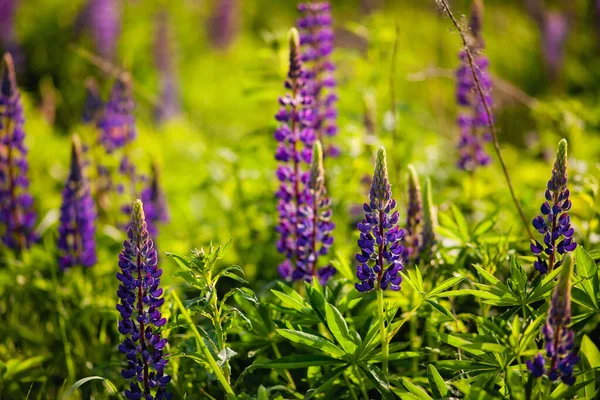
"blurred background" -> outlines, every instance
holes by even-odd
[[[0,0],[0,50],[12,52],[24,101],[32,188],[38,213],[41,243],[32,249],[30,260],[15,260],[5,251],[0,259],[0,373],[7,398],[19,398],[31,387],[55,394],[66,378],[61,352],[72,354],[78,378],[92,374],[118,374],[118,355],[111,354],[116,346],[115,269],[123,236],[116,216],[103,216],[98,229],[99,265],[91,270],[79,270],[51,279],[56,269],[55,241],[61,190],[68,173],[70,135],[78,133],[91,144],[96,136],[95,127],[83,123],[86,94],[94,78],[101,98],[106,99],[119,71],[130,71],[133,80],[138,134],[131,157],[140,170],[148,172],[153,161],[158,162],[172,220],[160,228],[159,250],[185,253],[190,248],[234,240],[225,261],[242,265],[254,289],[266,290],[282,257],[275,251],[275,160],[274,119],[288,66],[287,32],[298,17],[296,1],[190,0],[168,1],[114,0],[63,1],[57,0]],[[476,220],[497,212],[496,232],[509,235],[518,250],[529,246],[511,200],[491,144],[492,164],[477,171],[477,180],[456,168],[458,135],[454,72],[459,61],[460,39],[447,18],[442,17],[433,0],[343,0],[331,2],[336,37],[333,58],[337,65],[339,134],[334,138],[342,156],[325,160],[336,225],[334,255],[350,265],[356,242],[355,225],[369,189],[364,180],[372,173],[372,155],[379,145],[386,145],[392,166],[392,178],[400,205],[406,201],[402,191],[407,164],[413,163],[421,175],[433,178],[434,201],[442,213],[452,203],[460,205]],[[494,86],[494,115],[508,166],[528,218],[536,215],[559,138],[568,137],[572,159],[573,219],[580,244],[598,243],[598,223],[600,52],[600,2],[592,0],[486,0],[483,30]],[[470,14],[470,0],[450,1],[457,16]],[[165,258],[165,285],[180,284],[172,275],[175,265]]]

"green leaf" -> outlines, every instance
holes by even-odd
[[[450,318],[455,320],[456,319],[452,312],[445,307],[438,303],[432,300],[427,300],[428,305],[429,304],[435,309],[444,315]]]
[[[298,354],[296,355],[285,356],[272,361],[267,361],[260,364],[257,368],[287,369],[307,368],[313,366],[317,366],[334,365],[342,363],[344,361],[323,355],[315,354]]]
[[[103,377],[99,376],[91,376],[79,380],[69,387],[69,389],[62,394],[59,399],[64,400],[69,399],[76,391],[79,388],[88,382],[95,380],[100,380],[110,389],[111,393],[117,395],[121,400],[122,398],[114,384],[109,380]]]
[[[582,246],[578,246],[575,252],[577,271],[578,275],[583,279],[580,284],[584,290],[588,295],[596,308],[598,308],[598,294],[600,291],[598,279],[598,271],[597,266],[594,260]]]
[[[307,304],[302,301],[304,300],[299,300],[285,293],[272,289],[271,292],[281,301],[283,306],[297,311],[304,314],[310,312],[310,309]]]
[[[389,399],[391,400],[396,399],[390,390],[388,381],[382,371],[374,365],[361,362],[359,364],[360,369],[365,373],[365,375],[377,390],[382,396],[382,398],[387,400]]]
[[[424,389],[414,384],[406,378],[402,377],[401,381],[403,385],[407,390],[418,398],[422,400],[430,400],[432,399],[427,393]]]
[[[506,372],[507,376],[506,377],[506,382],[508,386],[509,391],[511,400],[525,400],[526,396],[523,383],[520,377],[509,367]]]
[[[561,382],[558,386],[550,395],[549,399],[554,400],[559,400],[570,398],[579,391],[595,380],[596,379],[584,380],[586,381],[577,382],[572,386],[568,386]]]
[[[357,347],[350,335],[346,321],[337,308],[330,304],[326,304],[326,319],[329,329],[336,340],[348,354],[353,354]]]
[[[472,295],[479,298],[498,301],[502,298],[488,291],[481,290],[467,289],[458,289],[460,290],[455,290],[439,293],[439,297],[452,297]]]
[[[446,280],[441,283],[436,285],[434,289],[429,292],[426,297],[427,298],[431,298],[436,297],[445,290],[456,285],[466,279],[466,277],[454,277]]]
[[[345,352],[334,344],[325,338],[304,332],[286,329],[277,329],[277,331],[280,335],[293,342],[311,347],[340,358],[344,356]]]
[[[468,242],[470,238],[470,235],[467,222],[464,216],[457,206],[453,204],[451,206],[454,218],[462,239],[463,239],[463,242]]]
[[[433,364],[429,364],[427,367],[427,375],[429,383],[430,388],[435,399],[436,398],[443,398],[447,397],[448,392],[448,388],[445,382]]]
[[[594,343],[587,335],[583,335],[581,343],[580,353],[584,354],[589,362],[592,369],[600,368],[600,352]]]

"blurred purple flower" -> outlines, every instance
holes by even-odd
[[[5,228],[2,238],[4,245],[17,251],[21,251],[31,246],[37,239],[34,229],[36,215],[33,209],[33,198],[29,192],[27,150],[25,146],[24,115],[20,94],[17,84],[13,60],[10,54],[6,53],[3,58],[2,69],[2,77],[0,83],[0,224]]]
[[[135,119],[133,113],[135,106],[133,95],[131,78],[128,73],[123,73],[116,81],[112,89],[109,100],[106,104],[103,115],[98,122],[98,127],[100,131],[99,142],[104,146],[105,150],[109,153],[132,142],[136,138]]]
[[[141,199],[144,205],[144,212],[146,216],[147,227],[151,238],[156,241],[158,234],[158,225],[169,221],[169,216],[166,198],[163,189],[160,184],[160,172],[157,164],[153,162],[151,176],[148,183],[141,193]]]
[[[104,107],[104,104],[101,97],[99,87],[97,82],[94,78],[90,77],[85,80],[86,95],[83,112],[82,113],[82,119],[83,123],[87,124],[92,123],[97,123],[100,116]]]
[[[335,89],[336,83],[334,76],[335,66],[331,59],[331,55],[334,49],[334,32],[332,26],[331,5],[325,1],[316,3],[299,3],[298,10],[302,13],[302,17],[298,19],[297,24],[300,31],[300,43],[303,49],[302,60],[307,66],[305,75],[306,83],[302,93],[314,99],[312,107],[315,117],[314,130],[318,140],[324,143],[324,136],[336,136],[338,129],[336,121],[337,117],[337,111],[335,105],[338,99]],[[332,145],[326,145],[325,155],[335,157],[340,154],[339,149]]]
[[[398,227],[399,216],[398,211],[394,211],[397,202],[392,198],[392,192],[387,171],[387,163],[385,150],[382,146],[378,151],[370,194],[370,204],[364,203],[363,208],[366,218],[356,226],[360,232],[358,243],[361,252],[356,255],[356,260],[360,263],[357,269],[357,277],[361,282],[354,285],[359,292],[365,292],[375,289],[384,290],[388,289],[396,291],[400,289],[402,279],[400,272],[403,268],[402,260],[403,248],[401,242],[405,232]]]
[[[403,258],[404,262],[417,264],[419,261],[419,253],[421,248],[423,229],[422,223],[423,215],[423,202],[420,184],[416,171],[412,165],[409,165],[408,182],[408,201],[406,225],[404,229],[405,233],[403,240],[404,245]]]
[[[69,175],[62,193],[62,203],[60,211],[60,219],[58,244],[59,254],[58,262],[62,270],[78,265],[89,267],[93,266],[96,262],[95,222],[96,218],[95,207],[87,177],[84,170],[84,162],[79,137],[75,135],[72,143],[71,166]]]
[[[240,24],[239,11],[240,8],[237,0],[217,0],[213,13],[208,22],[208,36],[213,46],[222,49],[227,49],[231,44],[235,38],[239,30],[239,22]]]
[[[142,202],[138,200],[134,203],[130,226],[127,230],[127,238],[124,242],[124,248],[119,257],[119,266],[121,270],[116,276],[120,283],[117,293],[120,300],[116,307],[120,314],[118,330],[126,338],[117,348],[127,357],[127,367],[120,372],[123,377],[130,380],[130,388],[124,392],[128,399],[170,399],[171,395],[166,392],[166,387],[172,378],[163,372],[168,361],[163,351],[168,339],[162,339],[156,329],[166,325],[166,319],[161,316],[160,308],[164,303],[163,290],[160,286],[160,278],[163,271],[158,266],[157,254],[147,229]]]
[[[180,114],[181,110],[179,86],[175,69],[175,54],[171,40],[167,13],[163,11],[157,14],[156,20],[154,49],[155,61],[159,76],[161,94],[159,97],[159,103],[155,110],[155,118],[160,122],[173,118]]]
[[[117,44],[121,33],[121,0],[89,0],[84,11],[85,18],[83,19],[89,27],[98,53],[109,61],[113,61],[115,57]]]

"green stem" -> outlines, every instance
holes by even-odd
[[[293,390],[296,390],[296,386],[294,381],[289,371],[290,370],[285,369],[284,372],[289,382],[290,386]],[[277,345],[275,342],[271,342],[272,346],[275,355],[278,359],[282,357]]]
[[[175,291],[171,291],[171,295],[184,318],[187,322],[196,340],[198,350],[203,354],[211,368],[227,394],[228,398],[237,399],[237,398],[234,392],[220,367],[219,367],[191,318]]]
[[[409,326],[410,338],[411,348],[413,351],[417,350],[417,318],[410,320]],[[414,376],[418,376],[418,366],[419,358],[412,358],[412,367]],[[413,289],[411,297],[411,302],[414,308],[415,301],[415,297],[416,293]]]
[[[62,302],[60,293],[60,289],[57,278],[55,269],[51,268],[52,272],[53,282],[55,287],[54,291],[57,305],[57,312],[59,327],[65,355],[65,359],[67,370],[67,375],[70,382],[75,382],[75,368],[72,357],[71,352],[71,343],[68,339],[66,331],[66,327],[63,315],[64,311],[64,306]]]
[[[352,384],[348,378],[347,374],[345,373],[342,375],[344,376],[344,380],[350,393],[353,400],[358,400],[358,398],[355,392]]]
[[[362,384],[362,381],[359,369],[355,366],[354,367],[355,372],[358,382],[359,380],[359,385],[360,387],[365,400],[369,400],[368,392],[367,392],[365,384]]]
[[[383,290],[379,289],[378,288],[377,293],[378,312],[379,320],[380,331],[382,352],[382,370],[384,375],[387,379],[388,371],[388,342],[386,333],[385,320],[384,308],[383,299]]]

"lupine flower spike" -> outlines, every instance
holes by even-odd
[[[485,106],[477,89],[466,51],[462,49],[459,55],[460,64],[456,72],[457,86],[456,96],[458,104],[463,110],[459,115],[457,121],[460,131],[458,146],[460,157],[458,163],[459,168],[472,172],[476,167],[488,165],[491,161],[490,155],[486,153],[484,145],[491,141],[491,136],[487,130],[489,122]],[[471,34],[470,50],[475,58],[476,73],[481,84],[487,105],[492,107],[492,99],[491,95],[492,83],[488,70],[489,60],[482,52],[485,45],[481,32],[483,20],[483,4],[481,0],[474,0],[470,22]]]
[[[104,105],[101,97],[100,92],[97,81],[94,78],[90,77],[85,80],[86,95],[82,117],[82,121],[86,124],[93,123],[97,123],[103,109]]]
[[[336,83],[333,74],[335,70],[335,66],[331,59],[331,55],[334,49],[333,43],[334,37],[332,26],[331,5],[325,1],[317,3],[302,3],[297,6],[302,15],[297,24],[301,32],[300,43],[303,49],[302,60],[307,65],[306,82],[304,94],[314,98],[313,107],[315,118],[314,128],[318,139],[323,143],[325,136],[333,136],[337,134],[337,112],[335,105],[338,98],[335,92]],[[325,152],[327,156],[339,156],[339,149],[332,145],[328,145]]]
[[[241,4],[236,0],[218,0],[214,8],[213,12],[207,25],[209,38],[214,46],[220,49],[225,50],[232,44],[239,30],[239,12]]]
[[[424,264],[428,264],[431,260],[433,255],[433,249],[435,245],[435,233],[436,217],[432,199],[432,194],[431,181],[428,177],[425,184],[425,188],[423,192],[424,201],[423,214],[423,224],[422,239],[420,249],[420,257]]]
[[[114,59],[118,42],[121,32],[121,0],[89,0],[85,12],[86,19],[87,24],[90,28],[97,51],[101,56],[111,61]]]
[[[162,122],[176,117],[181,111],[179,87],[175,67],[175,53],[170,35],[170,27],[167,12],[161,11],[156,18],[156,28],[154,45],[155,61],[160,80],[161,92],[159,103],[155,110],[155,117],[157,121]]]
[[[0,83],[0,223],[3,227],[2,241],[4,245],[18,252],[30,247],[37,239],[34,229],[36,215],[33,209],[33,198],[29,193],[27,150],[25,146],[24,115],[13,62],[11,55],[7,53],[3,56],[2,69],[2,75]]]
[[[109,100],[106,105],[103,116],[98,123],[100,134],[99,142],[103,145],[108,153],[114,152],[113,151],[126,145],[134,140],[136,136],[135,123],[133,112],[135,105],[133,98],[133,92],[131,78],[128,73],[123,73],[116,81],[112,89]]]
[[[124,248],[119,257],[119,265],[121,272],[117,274],[117,278],[121,283],[117,292],[120,302],[117,306],[120,316],[118,331],[126,337],[118,349],[127,357],[127,367],[120,372],[124,378],[130,380],[130,388],[124,392],[128,399],[170,399],[171,395],[165,389],[171,378],[163,372],[167,361],[163,353],[167,340],[160,337],[156,329],[166,324],[166,319],[161,316],[160,307],[164,304],[163,289],[159,287],[162,271],[157,264],[157,254],[148,232],[142,202],[138,200],[134,203],[130,226],[127,230],[127,238],[124,242]]]
[[[402,279],[400,272],[403,268],[402,260],[403,248],[401,242],[405,232],[398,227],[399,213],[395,210],[396,202],[392,197],[392,192],[388,177],[386,155],[385,149],[383,147],[378,150],[375,169],[370,194],[370,202],[363,205],[365,216],[364,220],[357,225],[361,235],[358,244],[361,252],[355,256],[359,264],[357,271],[357,277],[362,282],[355,284],[357,291],[366,292],[374,289],[387,290],[385,289],[399,290]]]
[[[406,264],[408,262],[418,264],[419,260],[419,253],[422,240],[422,233],[423,229],[422,225],[423,207],[423,203],[420,184],[417,173],[413,166],[409,164],[408,183],[408,201],[406,225],[404,229],[405,235],[403,239],[404,245],[403,259]]]
[[[144,205],[144,210],[149,233],[151,238],[155,241],[158,234],[158,225],[169,221],[169,214],[167,204],[166,197],[160,182],[160,168],[156,162],[152,164],[150,179],[146,188],[141,191],[141,199]]]
[[[278,268],[280,275],[284,278],[290,278],[296,266],[300,252],[298,248],[300,237],[299,227],[303,223],[300,211],[308,199],[308,194],[305,187],[308,180],[308,175],[303,169],[303,164],[310,163],[312,156],[312,147],[316,138],[312,127],[314,120],[310,106],[313,98],[302,93],[305,82],[304,73],[299,52],[299,38],[297,30],[293,28],[290,32],[290,60],[288,76],[284,86],[290,91],[279,99],[281,107],[275,117],[280,124],[274,135],[279,144],[276,151],[275,157],[279,162],[276,174],[280,184],[279,189],[276,194],[278,201],[277,209],[279,214],[277,231],[280,235],[277,245],[278,251],[286,256],[286,260]]]
[[[565,258],[565,262],[557,284],[554,290],[545,326],[542,328],[545,344],[545,357],[540,353],[532,360],[528,360],[526,363],[531,374],[536,377],[540,377],[545,374],[552,382],[559,379],[567,385],[572,385],[576,382],[573,373],[574,366],[579,362],[579,357],[574,351],[574,332],[568,328],[571,320],[571,277],[574,263],[572,254],[568,254]]]
[[[59,256],[58,260],[60,268],[64,270],[77,265],[88,267],[93,266],[96,262],[95,222],[96,216],[94,201],[92,197],[89,183],[85,171],[81,145],[78,135],[73,135],[70,172],[63,190],[60,214],[59,236],[58,241]]]
[[[571,208],[570,192],[567,186],[567,159],[568,147],[566,139],[562,139],[559,143],[551,178],[548,182],[545,197],[546,201],[541,206],[542,215],[538,215],[533,221],[534,228],[545,237],[543,245],[536,240],[531,243],[531,250],[538,257],[534,264],[535,269],[542,274],[552,270],[560,265],[565,254],[574,250],[577,245],[573,237],[574,232],[568,212]]]
[[[326,192],[323,163],[323,153],[321,143],[317,141],[314,145],[308,185],[309,199],[300,211],[304,222],[300,227],[299,246],[300,251],[297,268],[293,271],[293,279],[310,279],[314,276],[319,278],[320,282],[324,284],[337,270],[330,264],[322,268],[318,266],[319,257],[326,255],[333,242],[332,232],[335,226],[331,219],[332,214],[331,207],[331,202]]]

